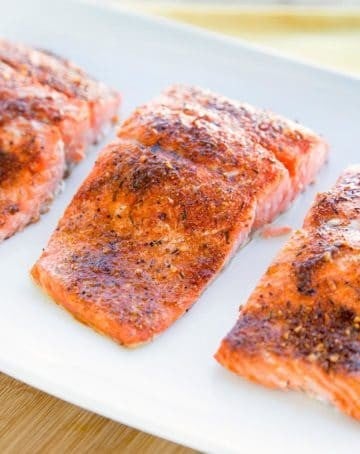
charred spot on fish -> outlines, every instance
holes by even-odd
[[[22,168],[22,163],[17,155],[13,153],[7,152],[1,149],[0,150],[0,182],[4,182],[9,179],[13,176],[15,177],[16,173]]]
[[[314,295],[317,292],[312,283],[314,273],[316,273],[321,266],[330,260],[342,245],[337,245],[329,246],[320,239],[316,246],[316,251],[307,251],[305,247],[298,256],[298,260],[292,263],[294,270],[297,283],[297,290],[302,294],[308,296]],[[301,259],[302,254],[307,258]]]
[[[316,256],[301,262],[296,262],[293,264],[297,281],[297,290],[301,293],[308,296],[314,295],[315,291],[312,285],[312,276],[314,271],[318,264],[321,259],[322,258],[318,256]]]
[[[148,243],[150,247],[158,246],[162,244],[162,240],[158,239],[160,240],[155,240],[151,241]]]
[[[345,306],[337,306],[331,299],[310,305],[296,305],[289,302],[281,307],[281,310],[272,310],[265,305],[253,313],[241,312],[238,322],[227,337],[228,346],[233,350],[241,349],[245,350],[250,354],[257,354],[260,348],[276,355],[301,358],[311,362],[315,362],[327,372],[331,370],[344,370],[356,373],[360,371],[360,316],[353,310]]]
[[[137,167],[131,174],[129,177],[129,189],[135,192],[142,191],[149,189],[151,186],[160,184],[160,183],[168,178],[171,178],[176,170],[166,161],[166,162],[155,160],[156,156],[154,156],[154,160],[149,160],[148,162],[140,163]]]
[[[11,204],[7,207],[7,212],[11,215],[13,215],[19,212],[20,210],[19,205],[15,203]]]
[[[49,120],[56,123],[60,122],[63,118],[59,110],[50,104],[48,99],[44,101],[43,99],[34,97],[30,99],[26,98],[22,98],[2,100],[0,103],[0,116],[2,123],[7,119],[15,118],[20,115],[29,118],[36,117],[41,120]]]

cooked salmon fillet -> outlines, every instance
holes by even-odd
[[[174,150],[230,179],[237,185],[242,185],[244,191],[251,192],[257,200],[257,212],[254,229],[273,220],[279,213],[285,210],[300,191],[313,180],[326,159],[328,148],[326,142],[304,127],[276,115],[226,98],[196,87],[176,85],[164,91],[162,95],[136,110],[124,124],[119,133],[120,137],[134,138],[149,145],[159,144],[165,148]]]
[[[172,88],[157,99],[136,110],[124,124],[118,133],[119,141],[109,145],[101,155],[94,169],[71,203],[43,254],[32,270],[33,277],[57,302],[69,310],[79,319],[128,347],[147,342],[164,330],[188,309],[231,257],[238,247],[246,242],[252,230],[269,221],[286,208],[293,196],[292,179],[287,167],[279,161],[272,151],[264,147],[242,128],[199,104],[188,105],[172,98]],[[326,144],[322,147],[309,147],[305,155],[320,154],[317,160],[323,162],[326,156]],[[318,165],[310,170],[315,174]]]
[[[71,62],[50,52],[33,49],[22,44],[12,43],[0,38],[0,60],[26,75],[31,77],[40,83],[48,86],[57,91],[78,102],[82,102],[88,106],[91,124],[92,141],[97,142],[109,126],[116,118],[120,102],[120,98],[119,94],[102,83],[94,80],[81,69]]]
[[[198,166],[180,155],[159,148],[155,148],[120,140],[105,148],[92,171],[67,209],[43,254],[32,270],[33,277],[53,299],[71,312],[75,317],[124,345],[131,346],[146,342],[164,330],[190,307],[204,289],[220,270],[239,241],[244,241],[251,228],[255,214],[254,200],[242,197],[239,189],[226,179],[217,178],[203,166]],[[244,201],[240,207],[239,198]]]
[[[329,191],[318,195],[304,222],[303,228],[295,232],[275,259],[242,309],[237,323],[223,341],[215,358],[228,369],[246,378],[272,388],[303,390],[314,396],[331,402],[341,410],[355,418],[360,419],[360,301],[359,297],[360,277],[360,166],[354,166],[345,171],[333,188]]]
[[[62,179],[65,167],[63,144],[57,128],[32,120],[32,121],[19,117],[5,122],[0,122],[0,241],[4,240],[23,228],[30,222],[34,222],[47,207],[57,190]]]
[[[6,64],[0,62],[0,121],[8,120],[20,116],[30,119],[34,119],[58,127],[64,142],[67,161],[71,164],[77,162],[84,157],[86,148],[90,142],[90,121],[88,107],[84,102],[75,98],[70,98],[57,91],[36,82],[31,78],[15,70]]]
[[[84,157],[87,146],[99,138],[105,129],[115,118],[119,103],[119,95],[102,84],[93,80],[73,64],[63,59],[23,46],[0,40],[0,237],[0,241],[10,236],[30,222],[35,221],[46,208],[56,192],[69,165],[76,163]]]

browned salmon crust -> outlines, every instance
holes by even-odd
[[[89,112],[86,104],[76,99],[72,99],[48,87],[35,82],[32,78],[22,74],[0,61],[0,125],[5,122],[20,116],[27,119],[40,121],[58,128],[64,143],[67,160],[70,164],[78,161],[84,157],[86,149],[90,142],[90,136],[91,134]]]
[[[124,123],[119,133],[121,137],[134,138],[148,145],[158,144],[167,149],[175,150],[193,161],[201,164],[232,180],[236,185],[242,185],[244,191],[253,195],[257,200],[257,211],[254,229],[270,221],[289,206],[290,202],[313,180],[327,157],[328,147],[325,141],[306,128],[272,113],[255,108],[247,104],[237,102],[196,87],[176,85],[164,91],[162,95],[138,109]]]
[[[109,88],[104,84],[93,79],[81,69],[71,62],[50,52],[37,50],[18,43],[12,43],[6,40],[0,39],[0,60],[13,67],[18,71],[51,88],[65,95],[69,98],[81,102],[86,105],[89,111],[91,126],[91,139],[94,143],[101,138],[105,130],[116,120],[120,102],[120,97],[119,93]]]
[[[103,85],[91,79],[77,67],[63,59],[19,45],[0,40],[0,241],[9,237],[29,223],[35,221],[46,208],[57,190],[67,169],[84,157],[87,146],[99,137],[103,130],[114,120],[119,104],[119,95]]]
[[[240,375],[269,387],[302,390],[333,403],[341,410],[355,418],[360,419],[360,273],[360,166],[355,166],[346,170],[332,190],[318,195],[305,220],[303,228],[295,232],[269,268],[241,311],[239,319],[234,327],[223,341],[215,358],[224,366]]]
[[[20,117],[2,123],[0,127],[0,241],[4,240],[25,227],[28,223],[36,221],[42,212],[46,210],[58,188],[64,174],[65,164],[63,144],[57,128],[35,121],[30,121]]]
[[[148,341],[164,330],[190,307],[222,267],[241,236],[247,236],[253,222],[255,207],[252,201],[242,197],[243,205],[239,205],[240,191],[230,182],[215,178],[205,167],[198,166],[177,154],[121,140],[108,146],[103,152],[95,166],[66,211],[43,254],[32,270],[33,277],[56,301],[72,312],[74,316],[123,344],[131,346]]]
[[[244,244],[252,230],[266,222],[285,209],[293,196],[292,181],[288,169],[271,151],[260,144],[243,128],[198,103],[188,104],[185,100],[188,89],[175,87],[156,100],[136,110],[119,131],[120,140],[108,146],[101,155],[95,167],[71,203],[45,251],[32,270],[33,277],[56,301],[68,309],[79,319],[123,344],[131,346],[148,341],[164,330],[188,309],[229,259],[239,245]],[[303,153],[307,161],[319,163],[310,169],[313,176],[326,157],[327,145],[317,138],[316,146],[310,147]],[[175,96],[180,97],[184,90],[184,103],[180,103]],[[317,155],[316,160],[308,157]]]

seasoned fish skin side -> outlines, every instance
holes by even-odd
[[[134,346],[149,341],[165,329],[190,308],[205,288],[218,273],[239,242],[245,241],[254,221],[256,206],[254,199],[246,197],[229,182],[215,177],[213,173],[181,156],[158,147],[152,148],[122,139],[109,145],[101,154],[93,170],[83,184],[66,211],[44,252],[32,270],[32,277],[55,301],[65,307],[78,319],[126,346]]]
[[[344,412],[360,420],[360,302],[359,298],[360,278],[360,166],[354,166],[345,171],[332,190],[318,195],[304,222],[303,228],[294,233],[267,271],[241,311],[237,323],[223,341],[215,357],[222,365],[241,376],[270,387],[301,390],[331,402]]]
[[[29,121],[20,117],[4,123],[0,127],[0,242],[22,229],[28,224],[38,219],[41,213],[46,210],[61,182],[65,168],[65,163],[63,143],[57,129],[35,121]]]

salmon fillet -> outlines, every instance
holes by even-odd
[[[272,388],[303,390],[314,396],[331,402],[344,412],[360,420],[360,302],[359,298],[360,276],[360,166],[354,166],[345,171],[331,190],[318,195],[304,222],[303,228],[295,232],[275,259],[242,309],[237,323],[223,341],[215,357],[226,368],[246,378]]]
[[[246,103],[241,103],[196,87],[176,85],[166,90],[161,101],[180,109],[193,110],[195,115],[204,115],[204,109],[213,122],[225,123],[251,139],[255,144],[259,144],[274,155],[288,170],[292,184],[292,190],[289,194],[289,201],[293,200],[305,187],[314,181],[315,177],[325,160],[328,152],[328,144],[308,128],[269,111],[258,109]]]
[[[69,163],[75,163],[84,157],[86,148],[90,142],[90,121],[88,108],[85,103],[74,98],[70,98],[46,86],[38,84],[30,77],[23,75],[4,63],[0,62],[0,122],[21,116],[30,119],[34,119],[58,127],[65,146],[66,158]]]
[[[326,142],[307,129],[273,114],[228,99],[199,88],[180,85],[175,85],[164,91],[162,95],[151,102],[137,109],[123,125],[119,133],[120,137],[134,138],[148,145],[159,144],[167,149],[173,149],[194,161],[208,167],[229,178],[237,185],[242,185],[244,191],[249,192],[257,199],[257,212],[254,228],[272,221],[280,212],[284,211],[301,190],[313,180],[326,159],[328,151]]]
[[[35,121],[30,121],[19,117],[0,124],[0,241],[4,240],[25,227],[28,223],[33,222],[46,210],[61,182],[65,167],[63,144],[57,128]]]
[[[292,192],[292,181],[287,167],[269,150],[256,141],[245,130],[200,105],[187,106],[172,100],[171,89],[154,101],[137,109],[123,125],[119,132],[119,141],[107,147],[100,157],[94,169],[77,194],[62,218],[45,251],[32,270],[33,277],[54,300],[66,308],[82,321],[127,346],[133,346],[150,340],[165,329],[191,307],[201,293],[224,266],[238,247],[246,242],[252,230],[269,221],[288,206]],[[325,144],[318,159],[324,161],[327,151]],[[319,153],[319,148],[315,147],[306,154]]]
[[[106,127],[113,121],[119,106],[119,95],[98,82],[94,81],[71,63],[63,59],[0,39],[0,211],[0,241],[7,238],[31,222],[35,221],[46,208],[60,185],[65,172],[70,166],[83,158],[88,145],[98,139]]]
[[[127,346],[134,346],[148,341],[164,330],[188,309],[220,270],[239,241],[243,241],[251,228],[255,214],[255,206],[252,199],[247,200],[231,182],[216,177],[203,166],[198,166],[180,155],[159,148],[153,148],[120,139],[104,149],[92,171],[81,187],[66,211],[44,252],[32,270],[32,277],[55,301],[65,307],[78,319]],[[243,205],[238,204],[241,196]]]
[[[77,66],[71,62],[50,52],[33,49],[22,44],[12,43],[0,38],[0,60],[26,75],[31,77],[42,85],[46,85],[70,98],[86,105],[89,111],[91,126],[91,141],[96,142],[101,138],[108,127],[115,121],[119,107],[120,101],[120,95],[115,91],[110,89],[104,84],[93,79]]]

